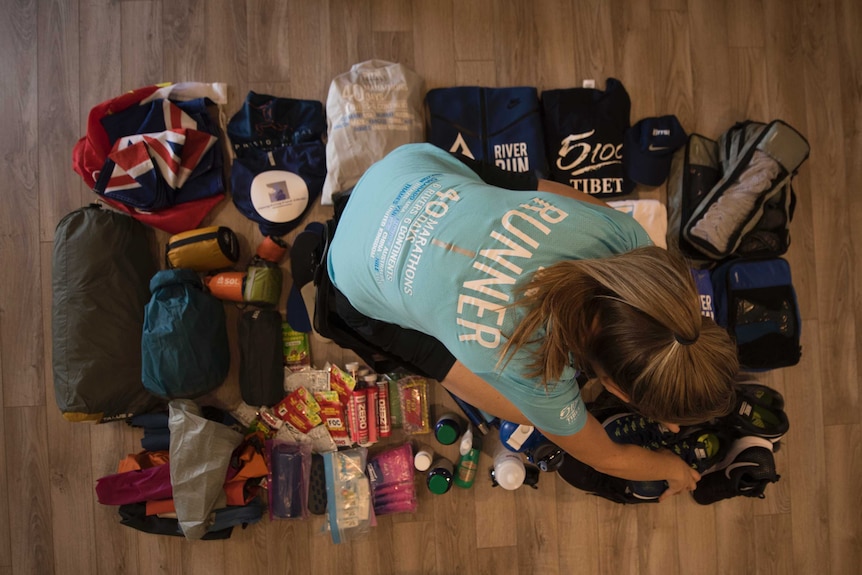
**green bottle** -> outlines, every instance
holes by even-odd
[[[472,444],[468,450],[460,456],[458,462],[454,480],[454,484],[459,487],[467,489],[472,487],[475,479],[478,466],[479,458],[481,453],[480,444],[478,437],[473,437]]]

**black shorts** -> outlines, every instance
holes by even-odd
[[[435,338],[420,332],[370,318],[356,310],[342,293],[332,286],[336,311],[339,318],[360,337],[380,352],[388,356],[396,363],[413,373],[441,381],[445,378],[455,362],[455,357]]]
[[[332,238],[337,231],[337,224],[350,196],[349,191],[333,197],[335,208],[335,217],[326,223],[321,249],[315,257],[318,263],[314,273],[316,290],[314,318],[314,327],[317,332],[342,347],[354,352],[373,369],[379,373],[386,373],[400,368],[415,374],[442,381],[455,363],[455,357],[435,338],[423,333],[371,318],[359,312],[331,282],[326,269],[326,254]]]

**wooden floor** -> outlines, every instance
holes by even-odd
[[[862,3],[857,0],[412,0],[4,0],[0,28],[0,146],[3,207],[0,213],[0,342],[0,470],[0,574],[57,574],[432,573],[546,573],[853,574],[862,572],[862,378],[857,358],[862,346],[862,140]],[[789,255],[803,315],[803,360],[797,367],[765,373],[763,381],[785,393],[792,428],[776,457],[781,478],[762,500],[738,498],[702,508],[684,495],[661,505],[621,506],[573,490],[553,475],[542,476],[537,490],[500,491],[482,478],[473,489],[435,497],[422,489],[419,512],[413,515],[388,516],[363,540],[337,546],[321,530],[322,520],[267,522],[239,531],[226,542],[196,542],[145,535],[118,525],[116,509],[95,502],[94,480],[113,471],[122,455],[140,450],[139,434],[122,424],[89,425],[64,422],[54,402],[51,366],[51,255],[54,226],[64,214],[95,199],[71,168],[71,147],[84,132],[86,115],[94,104],[133,88],[161,81],[222,81],[230,86],[229,116],[249,91],[325,101],[330,80],[355,63],[373,58],[402,62],[420,73],[429,88],[458,85],[572,87],[587,79],[619,78],[631,94],[633,119],[675,113],[688,131],[714,137],[737,120],[782,118],[808,136],[813,152],[795,180],[799,198]],[[254,228],[226,201],[212,215],[255,244]],[[315,362],[345,360],[351,354],[316,346]],[[325,219],[329,208],[318,207],[312,217]],[[661,189],[641,196],[663,197]]]

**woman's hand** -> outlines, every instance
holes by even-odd
[[[605,474],[635,481],[667,481],[668,487],[659,499],[662,501],[680,492],[694,490],[701,475],[676,454],[669,450],[653,451],[634,444],[619,444],[612,441],[603,427],[592,415],[588,415],[587,421],[583,429],[574,435],[558,436],[539,430],[551,441],[580,461]]]
[[[672,475],[666,479],[668,486],[664,493],[660,496],[659,501],[661,502],[678,493],[686,491],[693,491],[701,477],[699,473],[670,451],[665,452],[672,458],[668,468]]]

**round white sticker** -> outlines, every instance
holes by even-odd
[[[287,223],[297,218],[302,214],[308,203],[309,197],[307,185],[301,177],[291,172],[278,170],[270,170],[258,174],[252,181],[250,193],[252,203],[257,212],[266,220],[275,223]]]

